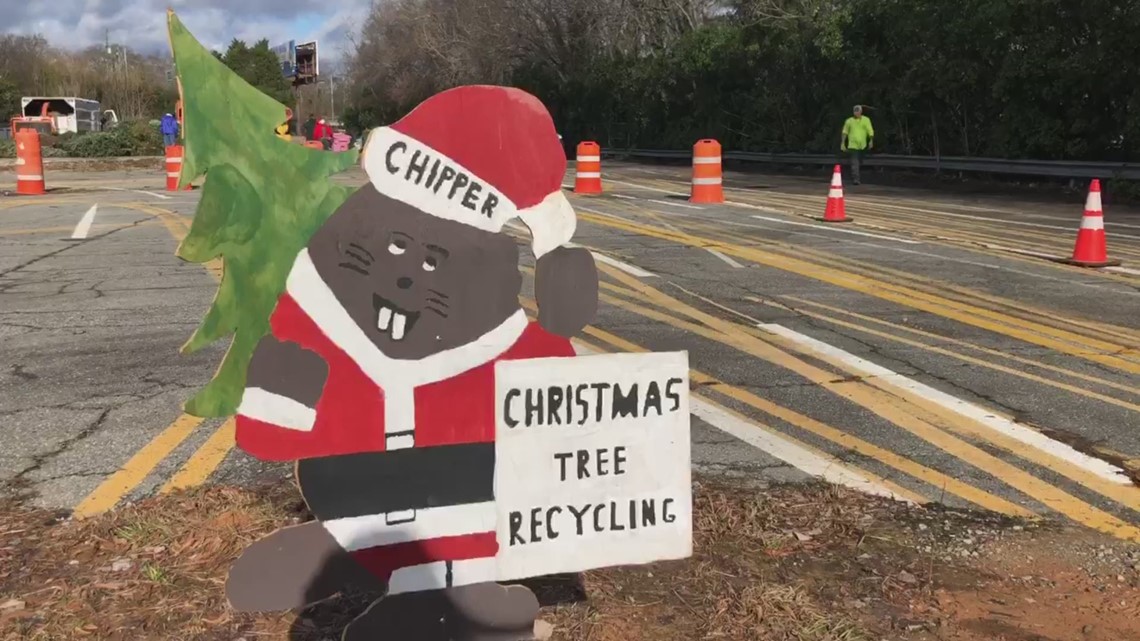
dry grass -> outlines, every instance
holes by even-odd
[[[971,621],[986,608],[988,595],[1029,589],[1009,579],[1009,571],[987,571],[1013,562],[1011,556],[959,563],[940,561],[917,550],[953,533],[988,527],[1006,549],[1017,549],[1039,567],[1042,556],[1091,536],[1029,527],[1009,537],[1009,524],[992,518],[915,509],[824,485],[797,485],[758,491],[702,482],[695,485],[694,512],[695,555],[689,560],[601,570],[575,577],[540,580],[532,585],[546,605],[542,617],[555,624],[555,641],[854,641],[883,639],[980,641],[994,637]],[[235,614],[225,604],[224,583],[228,568],[248,543],[279,527],[307,517],[291,484],[258,491],[217,487],[148,500],[91,520],[77,521],[12,504],[0,505],[0,641],[67,639],[232,641],[237,638],[310,640],[339,638],[339,630],[368,604],[368,597],[334,599],[303,613],[256,616]],[[1104,593],[1105,604],[1090,602],[1073,566],[1063,560],[1055,562],[1048,586],[1065,580],[1087,597],[1073,602],[1073,613],[1058,608],[1047,592],[1025,592],[1024,605],[1046,609],[1020,615],[1031,623],[1050,615],[1058,627],[1078,621],[1088,609],[1116,604],[1124,594]],[[1128,638],[1133,628],[1104,628],[1119,638]],[[1006,639],[1022,641],[1039,637],[1010,635],[1002,628]],[[1046,638],[1072,638],[1059,632]]]
[[[0,639],[38,640],[83,638],[104,639],[179,639],[236,638],[251,622],[235,615],[225,605],[223,587],[227,568],[247,544],[293,517],[299,502],[288,487],[275,492],[252,493],[233,489],[218,488],[144,502],[92,520],[74,521],[40,510],[28,510],[9,504],[0,513],[0,601],[21,600],[25,606],[0,613]]]

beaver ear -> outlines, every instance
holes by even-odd
[[[535,276],[535,291],[538,307],[538,320],[541,326],[549,332],[568,338],[573,337],[594,319],[598,305],[598,275],[593,257],[587,249],[559,247],[538,258]]]

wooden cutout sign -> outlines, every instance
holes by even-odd
[[[194,226],[181,251],[206,260],[221,255],[227,268],[216,302],[195,339],[203,345],[231,330],[237,334],[224,366],[198,404],[222,410],[235,397],[237,446],[262,460],[295,462],[295,477],[315,521],[278,530],[250,546],[232,567],[225,591],[238,611],[298,609],[351,587],[387,593],[345,631],[345,639],[525,639],[531,636],[539,604],[528,588],[498,584],[546,573],[684,557],[691,553],[687,356],[683,353],[576,357],[570,339],[592,321],[598,306],[598,275],[590,251],[566,246],[575,232],[575,214],[561,188],[567,161],[550,115],[538,99],[516,88],[465,86],[432,96],[396,123],[370,132],[360,161],[369,182],[348,195],[331,186],[328,175],[346,164],[333,153],[288,145],[271,133],[284,106],[258,98],[234,107],[244,132],[255,132],[256,143],[222,150],[209,138],[234,128],[224,111],[203,119],[214,87],[246,91],[171,18],[172,45],[186,104],[189,173],[211,168]],[[503,226],[517,217],[530,229],[539,319],[528,320],[520,303],[519,247]],[[263,171],[277,156],[289,170],[274,182]],[[230,388],[243,372],[242,389]]]

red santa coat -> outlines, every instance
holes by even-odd
[[[462,475],[467,451],[477,453],[492,469],[466,471],[486,482],[493,474],[493,443],[495,431],[495,361],[575,355],[569,340],[548,333],[536,323],[528,322],[522,310],[475,342],[416,361],[395,360],[384,356],[345,311],[315,269],[306,251],[301,251],[271,318],[271,333],[280,341],[292,341],[322,357],[328,367],[327,381],[315,409],[258,387],[247,387],[235,421],[237,446],[263,460],[284,461],[312,459],[311,487],[306,489],[305,467],[299,467],[302,490],[316,514],[333,514],[335,518],[322,517],[322,524],[350,552],[399,592],[494,580],[494,557],[497,551],[493,497],[457,503],[472,484]],[[399,509],[369,509],[371,491],[384,506],[406,498],[402,487],[384,487],[384,478],[360,481],[353,469],[384,475],[384,468],[416,466],[420,461],[433,486],[423,491],[423,503],[402,503]],[[315,505],[314,495],[344,497],[354,505]],[[354,466],[353,454],[389,452]],[[355,481],[371,483],[376,491],[347,485]],[[344,482],[332,492],[316,492],[323,486]],[[393,479],[388,485],[413,485]]]

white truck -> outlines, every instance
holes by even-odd
[[[45,116],[51,118],[53,133],[57,134],[101,131],[113,127],[118,121],[117,115],[111,110],[103,111],[98,101],[74,97],[23,97],[21,101],[23,118],[35,120]]]

